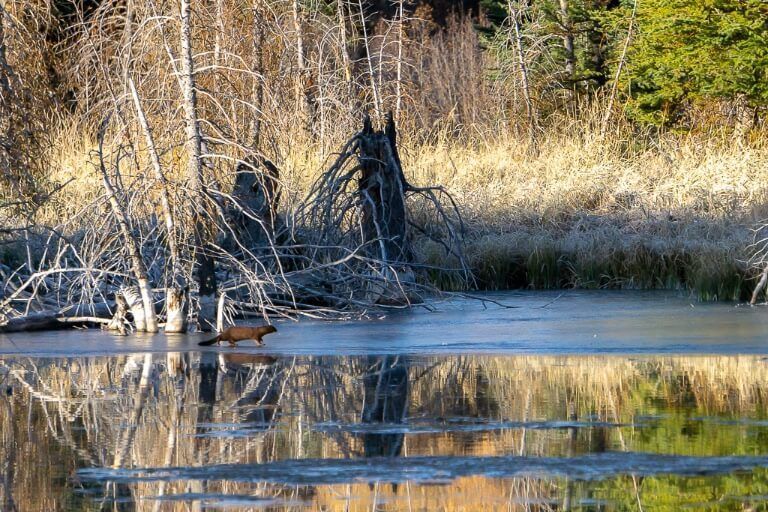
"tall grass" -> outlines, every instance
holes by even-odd
[[[513,287],[554,288],[558,287],[686,289],[703,299],[736,300],[745,296],[751,286],[743,260],[752,237],[751,226],[766,215],[768,156],[763,133],[748,148],[733,144],[729,137],[714,133],[677,135],[672,133],[647,136],[622,129],[602,139],[588,120],[566,120],[547,129],[537,152],[530,152],[526,141],[500,133],[479,137],[469,143],[443,139],[406,150],[405,168],[415,183],[442,183],[457,197],[466,216],[469,238],[466,251],[481,287],[494,289]],[[438,265],[447,263],[437,247],[422,246],[426,260]]]
[[[728,137],[712,133],[693,135],[639,135],[623,128],[601,140],[589,120],[566,120],[545,130],[538,152],[529,151],[527,139],[516,137],[508,131],[456,135],[446,131],[426,141],[406,131],[401,148],[407,178],[416,185],[443,184],[458,200],[466,225],[466,256],[474,272],[476,286],[485,289],[578,287],[585,288],[686,289],[702,300],[738,300],[746,298],[753,284],[745,262],[754,223],[768,215],[768,148],[765,135],[760,133],[748,147],[733,145]],[[38,213],[48,223],[68,216],[68,207],[73,210],[101,195],[99,178],[88,159],[95,143],[79,129],[63,127],[51,151],[59,165],[50,177],[60,183],[73,180],[58,197]],[[293,140],[279,163],[284,187],[281,210],[287,213],[306,193],[309,186],[333,155],[325,155],[315,146]],[[441,246],[421,239],[416,245],[421,260],[437,267],[453,268],[456,264]],[[446,290],[460,286],[451,273],[433,270],[428,278]],[[184,168],[183,156],[168,154],[170,172]],[[221,168],[216,178],[225,185],[229,179],[229,169]]]

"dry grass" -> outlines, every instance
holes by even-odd
[[[476,145],[443,142],[420,146],[406,153],[405,169],[416,183],[442,183],[459,199],[470,226],[468,252],[481,286],[490,288],[584,286],[588,287],[683,288],[694,290],[702,299],[738,299],[746,293],[744,260],[748,258],[747,247],[752,240],[751,225],[766,216],[768,152],[759,140],[745,149],[713,134],[704,137],[667,135],[650,138],[629,135],[609,137],[601,141],[586,123],[569,127],[570,134],[552,130],[533,154],[520,139],[498,137]],[[436,248],[424,247],[428,259],[437,264],[443,259]]]
[[[739,300],[752,287],[745,266],[754,223],[768,216],[768,145],[761,134],[744,148],[717,134],[683,135],[640,135],[621,129],[601,140],[590,121],[565,121],[543,135],[538,151],[531,152],[526,141],[504,133],[440,135],[428,143],[403,133],[403,160],[408,179],[418,185],[439,183],[447,187],[459,202],[468,227],[467,257],[475,271],[478,287],[494,289],[521,287],[602,287],[687,289],[702,299]],[[50,176],[57,183],[73,180],[50,207],[39,212],[45,222],[68,218],[67,204],[79,207],[102,193],[98,175],[88,162],[95,143],[81,127],[65,127],[58,132],[51,160],[59,163]],[[293,138],[282,147],[288,148],[279,160],[284,186],[282,210],[288,212],[303,198],[311,182],[333,156]],[[443,267],[453,265],[440,247],[426,242],[418,244],[423,260]],[[164,158],[170,174],[180,173],[184,166],[181,156],[170,151]],[[446,289],[456,286],[447,274],[432,273],[432,278]],[[220,183],[228,182],[229,167],[221,166],[217,178]]]
[[[746,261],[753,223],[768,216],[768,136],[755,130],[747,144],[733,143],[733,120],[723,118],[720,127],[685,134],[659,133],[629,123],[616,111],[606,137],[600,136],[606,103],[600,92],[564,107],[547,89],[551,76],[533,84],[542,128],[535,152],[531,149],[514,71],[492,79],[487,72],[501,68],[492,53],[485,52],[470,18],[452,17],[444,31],[435,31],[428,12],[418,12],[405,28],[403,46],[402,109],[398,118],[405,172],[415,184],[443,184],[459,200],[468,224],[467,254],[481,288],[585,286],[589,287],[676,288],[692,290],[702,299],[741,299],[748,291]],[[221,15],[199,6],[194,28],[201,95],[199,108],[206,135],[213,138],[210,176],[225,188],[232,180],[234,161],[262,152],[279,166],[284,183],[282,211],[290,212],[304,196],[311,182],[357,125],[362,113],[394,108],[398,30],[381,26],[369,41],[377,56],[372,63],[382,103],[373,107],[369,76],[363,73],[346,83],[336,14],[313,12],[304,29],[305,56],[312,65],[318,103],[312,131],[299,108],[302,86],[296,72],[296,32],[288,10],[275,5],[273,16],[256,16],[235,2],[225,0]],[[52,184],[74,181],[36,214],[35,222],[51,226],[104,222],[104,210],[97,208],[71,222],[75,213],[102,195],[99,176],[88,162],[95,147],[95,128],[107,111],[120,108],[127,125],[106,144],[136,142],[138,168],[126,160],[120,174],[130,192],[139,198],[145,215],[156,205],[146,151],[126,91],[125,69],[130,69],[153,130],[170,187],[183,187],[185,163],[178,86],[162,44],[176,41],[175,10],[168,8],[164,41],[153,6],[139,2],[135,12],[137,31],[132,52],[122,52],[123,32],[107,28],[122,25],[122,11],[105,6],[80,27],[69,51],[56,53],[64,84],[82,92],[74,112],[46,109],[46,153],[38,158]],[[11,53],[12,60],[28,83],[38,83],[43,57]],[[418,242],[422,258],[443,268],[454,264],[437,246]],[[446,289],[461,286],[446,273],[433,272],[431,278]],[[11,48],[37,47],[21,32],[12,32]],[[254,120],[263,121],[260,145],[251,147]],[[26,223],[1,212],[0,224]],[[11,2],[12,10],[22,8],[26,2]],[[692,126],[713,126],[711,122],[693,122]],[[219,41],[221,52],[209,51]],[[256,33],[270,42],[262,45]]]

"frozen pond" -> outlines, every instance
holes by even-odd
[[[568,292],[553,303],[558,293],[493,294],[494,299],[520,308],[508,309],[468,300],[439,304],[436,312],[392,313],[385,318],[355,322],[282,322],[263,350],[250,344],[201,350],[196,343],[206,335],[165,337],[113,336],[94,331],[63,331],[0,336],[0,511],[99,510],[543,510],[759,510],[768,498],[768,368],[765,309],[693,302],[669,293]]]
[[[376,319],[351,322],[304,321],[299,322],[281,321],[277,323],[280,332],[267,336],[265,348],[257,348],[249,341],[237,349],[273,355],[455,354],[565,354],[620,353],[627,354],[719,353],[768,354],[768,311],[763,307],[737,306],[731,303],[700,303],[673,293],[644,292],[567,291],[561,294],[557,292],[526,292],[490,294],[485,296],[516,308],[509,309],[471,299],[454,300],[436,304],[436,311],[393,312]],[[65,331],[0,335],[0,354],[54,355],[131,353],[137,351],[162,352],[197,349],[197,342],[208,337],[203,334],[184,336],[115,336],[104,334],[97,330],[75,331]]]

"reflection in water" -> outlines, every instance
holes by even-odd
[[[3,511],[68,510],[198,510],[223,508],[297,510],[306,508],[334,510],[676,510],[683,506],[762,511],[768,491],[768,363],[757,357],[614,358],[610,357],[271,357],[225,351],[58,359],[0,359],[0,507]]]
[[[403,422],[407,411],[409,382],[408,377],[408,369],[404,357],[396,356],[383,356],[378,358],[368,357],[368,371],[362,376],[365,390],[362,417],[362,422],[367,424],[380,423],[392,423],[399,424]],[[368,433],[363,434],[364,453],[365,457],[394,456],[401,454],[405,432],[395,433]]]

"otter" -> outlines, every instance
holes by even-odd
[[[262,337],[266,335],[277,331],[276,327],[269,325],[254,327],[230,327],[212,339],[200,342],[199,346],[209,346],[215,343],[219,344],[223,341],[228,341],[231,347],[235,347],[237,342],[249,339],[255,340],[258,345],[263,345]]]

